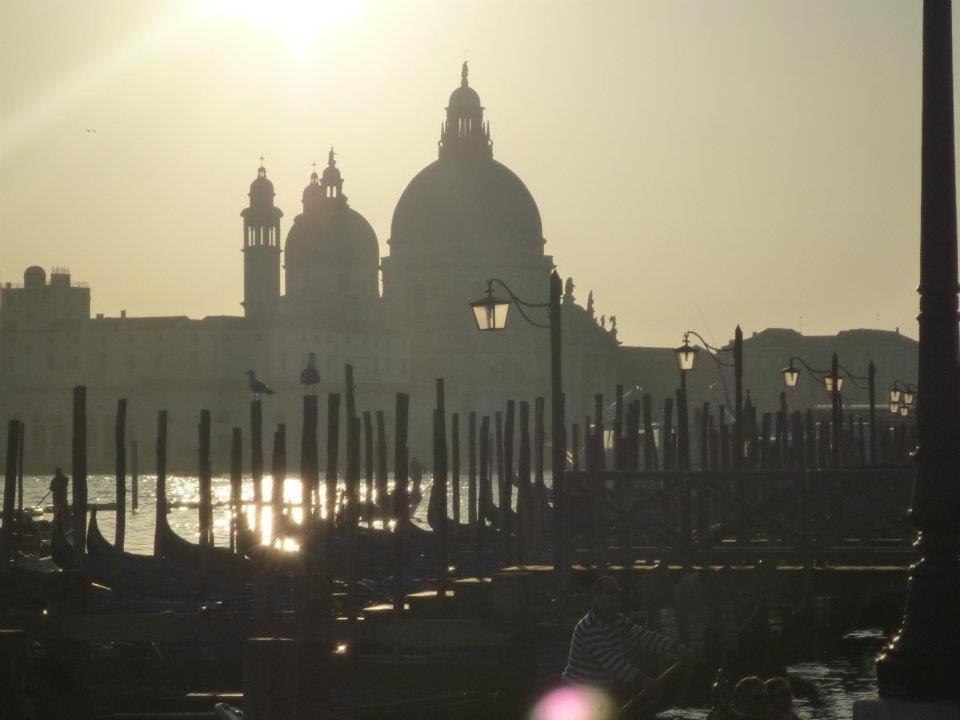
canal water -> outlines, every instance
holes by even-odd
[[[879,629],[864,628],[848,634],[830,656],[811,658],[788,667],[788,673],[797,688],[796,710],[800,719],[836,720],[852,718],[852,705],[856,700],[877,695],[873,660],[883,643],[883,637]],[[155,476],[141,475],[139,483],[139,512],[130,512],[131,495],[128,487],[125,549],[132,553],[151,554],[153,547],[155,492]],[[197,477],[169,476],[166,483],[168,503],[196,502],[198,498]],[[171,527],[183,537],[195,541],[198,536],[198,514],[195,508],[173,509],[168,517]],[[115,499],[115,480],[112,476],[96,475],[88,479],[89,503],[113,503]],[[49,478],[24,477],[24,505],[30,507],[40,502],[49,489]],[[215,543],[219,546],[228,544],[229,515],[226,506],[213,509]],[[703,708],[676,708],[660,714],[664,720],[702,720],[709,712]],[[422,500],[414,511],[414,522],[426,526],[427,503],[431,482],[428,474],[423,481]],[[229,477],[212,478],[213,503],[229,501]],[[302,501],[299,480],[289,477],[284,484],[284,499],[288,504]],[[112,541],[115,527],[114,511],[98,512],[98,523],[105,537]],[[467,489],[465,479],[461,488],[461,517],[467,517]],[[260,528],[268,539],[270,534],[269,508],[265,508]],[[249,479],[244,479],[243,494],[244,500],[253,500],[253,487]],[[264,480],[264,501],[271,498],[271,481],[268,475]],[[292,510],[293,519],[299,521],[302,516],[300,509],[295,506]],[[284,548],[294,551],[295,545],[289,540]],[[361,482],[361,501],[365,499]]]

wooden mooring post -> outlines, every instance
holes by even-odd
[[[211,427],[210,411],[205,409],[201,411],[199,430],[198,485],[199,493],[199,532],[201,591],[206,596],[210,586],[211,552],[213,545],[211,493],[210,433]]]
[[[396,393],[394,456],[395,487],[394,492],[394,508],[396,516],[396,529],[394,535],[394,575],[396,582],[394,597],[394,612],[401,615],[404,611],[405,591],[403,575],[406,565],[406,544],[409,519],[409,501],[407,496],[408,470],[408,431],[409,397],[406,393]]]
[[[545,397],[536,397],[534,405],[534,437],[533,454],[534,476],[533,509],[531,514],[533,543],[539,544],[542,538],[547,504],[544,474],[545,440]]]
[[[652,396],[648,393],[644,393],[642,397],[643,430],[644,436],[644,469],[649,471],[657,468],[655,442],[652,419]]]
[[[158,410],[156,449],[156,485],[154,551],[154,559],[161,559],[164,555],[163,534],[162,530],[166,522],[167,503],[166,492],[167,433],[167,410]],[[165,580],[163,570],[165,565],[160,562],[154,562],[155,576],[154,581],[158,593],[162,588]]]
[[[241,520],[242,506],[242,437],[241,428],[236,427],[232,428],[230,465],[230,549],[238,552],[238,533],[243,525]]]
[[[483,416],[481,421],[479,443],[479,506],[475,528],[474,541],[474,568],[478,575],[480,571],[480,560],[485,534],[486,521],[492,510],[490,497],[492,493],[490,478],[490,464],[489,460],[490,438],[490,416]]]
[[[379,409],[376,413],[377,441],[377,460],[376,473],[377,503],[382,523],[383,531],[387,531],[390,514],[390,505],[388,495],[388,463],[385,424],[385,413]]]
[[[328,397],[327,420],[327,459],[324,483],[325,507],[326,516],[322,526],[323,530],[321,534],[323,551],[323,555],[326,559],[326,566],[330,568],[330,562],[332,549],[331,544],[335,525],[337,490],[337,474],[340,429],[339,425],[340,393],[330,393]]]
[[[25,424],[20,421],[17,442],[16,488],[17,504],[17,511],[16,516],[22,523],[24,519],[23,510],[23,497],[24,487],[23,480],[24,458],[25,428]]]
[[[2,523],[0,530],[0,572],[5,572],[9,566],[13,548],[13,532],[15,521],[16,497],[17,458],[20,432],[20,422],[15,419],[11,419],[8,424],[8,432],[7,436]]]
[[[262,405],[259,399],[251,402],[251,471],[254,495],[255,515],[255,524],[258,531],[261,526],[261,506],[263,499],[262,489],[263,473],[262,417]]]
[[[130,442],[131,460],[131,511],[135,513],[139,510],[139,469],[138,446],[138,441],[134,440]]]
[[[72,483],[72,499],[73,503],[72,524],[74,539],[73,547],[74,553],[74,569],[83,570],[85,562],[85,539],[87,523],[87,431],[86,404],[86,386],[76,386],[73,391]]]
[[[115,591],[123,591],[122,560],[125,543],[126,513],[126,416],[127,400],[122,398],[117,401],[115,424],[115,500],[116,504],[115,519],[114,563]]]
[[[470,411],[468,415],[468,436],[467,440],[468,456],[468,479],[467,522],[471,527],[475,527],[477,520],[477,505],[478,499],[477,494],[478,490],[477,479],[477,415],[475,411]]]
[[[513,558],[513,488],[515,483],[514,466],[515,414],[516,406],[514,400],[507,400],[504,427],[503,461],[504,469],[503,483],[500,490],[501,528],[501,535],[503,559],[505,563],[510,563]]]
[[[342,521],[346,542],[346,575],[348,596],[347,617],[356,621],[359,604],[358,543],[357,537],[359,510],[359,494],[361,469],[360,464],[360,445],[361,423],[360,418],[355,415],[347,417],[347,463],[345,475],[345,501],[342,513]],[[348,397],[353,394],[351,385]]]
[[[320,505],[318,494],[319,490],[319,463],[317,433],[318,427],[318,397],[314,394],[305,394],[302,399],[301,448],[300,468],[301,486],[301,499],[303,507],[303,525],[309,538],[316,530]]]
[[[461,514],[461,467],[460,444],[460,413],[452,413],[451,418],[451,443],[450,448],[451,484],[452,525],[455,534],[449,540],[451,554],[455,558],[459,558],[460,548]]]
[[[518,493],[517,508],[517,556],[520,561],[525,561],[530,555],[532,545],[533,527],[533,504],[531,483],[530,410],[529,402],[521,400],[519,410],[519,448],[517,480]]]

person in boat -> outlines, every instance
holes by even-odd
[[[655,681],[641,672],[632,662],[642,650],[678,656],[684,660],[694,656],[693,651],[670,638],[637,626],[620,611],[620,585],[613,576],[601,576],[594,582],[592,608],[577,624],[571,642],[567,666],[563,673],[563,680],[569,684],[600,687],[621,700],[656,686]]]
[[[788,680],[782,677],[771,677],[765,681],[766,694],[771,713],[772,720],[798,720],[793,710],[793,697],[792,688]]]
[[[749,676],[741,679],[734,688],[732,698],[732,705],[733,717],[743,720],[768,720],[771,716],[771,709],[764,680],[756,676]]]
[[[61,467],[56,467],[54,475],[50,482],[49,489],[52,496],[53,514],[55,520],[61,521],[68,505],[67,496],[68,484],[69,480],[63,473]]]

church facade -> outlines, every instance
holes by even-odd
[[[7,282],[0,290],[0,422],[15,417],[26,422],[25,463],[37,472],[70,465],[71,386],[87,385],[90,471],[111,469],[116,399],[128,399],[128,438],[138,441],[142,470],[151,470],[157,410],[169,411],[169,467],[180,472],[195,472],[199,410],[212,411],[214,471],[226,471],[232,427],[244,428],[246,462],[251,394],[244,373],[250,369],[277,393],[264,399],[264,435],[278,423],[287,423],[289,468],[298,467],[301,396],[298,377],[309,352],[317,354],[322,393],[343,391],[345,363],[354,365],[358,410],[385,411],[389,438],[392,434],[395,392],[410,393],[410,433],[413,452],[428,459],[436,378],[445,379],[447,412],[459,412],[465,433],[468,412],[493,415],[510,399],[530,401],[549,394],[549,339],[547,330],[529,325],[515,311],[502,333],[477,332],[468,303],[482,295],[490,278],[500,278],[517,296],[534,303],[546,302],[554,259],[547,253],[538,206],[522,180],[493,157],[493,145],[479,95],[469,84],[465,65],[460,84],[450,96],[436,159],[415,176],[401,194],[392,218],[387,256],[380,257],[378,239],[369,222],[349,204],[332,148],[323,172],[312,174],[302,196],[302,208],[283,237],[283,211],[274,205],[275,188],[262,165],[250,186],[248,206],[242,210],[243,315],[204,317],[90,317],[90,288],[73,281],[68,270],[28,267],[22,286]],[[569,279],[563,301],[564,385],[568,418],[592,413],[594,392],[611,395],[618,378],[616,324],[609,330],[593,316],[592,302],[579,306]],[[326,425],[325,404],[321,403],[321,452]]]

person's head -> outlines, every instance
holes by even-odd
[[[772,677],[765,681],[766,692],[768,701],[773,710],[779,713],[788,711],[792,708],[793,700],[792,689],[788,681],[782,677]]]
[[[733,693],[733,709],[738,713],[748,718],[765,719],[769,713],[766,688],[763,680],[755,676],[747,676],[738,682]]]
[[[58,467],[55,467],[55,474],[58,475],[62,474],[62,469],[60,466],[56,466]]]
[[[598,617],[603,620],[609,620],[617,616],[620,610],[620,587],[618,581],[613,576],[605,575],[597,578],[593,586],[593,610]]]

